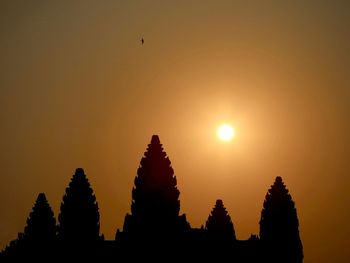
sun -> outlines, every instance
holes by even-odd
[[[217,130],[217,135],[220,140],[227,142],[233,139],[235,133],[233,127],[231,125],[227,124],[223,124],[219,126]]]

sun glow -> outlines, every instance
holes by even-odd
[[[234,134],[234,129],[228,124],[223,124],[219,126],[217,130],[217,135],[220,140],[227,142],[233,139],[235,132]]]

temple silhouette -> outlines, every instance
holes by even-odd
[[[267,192],[263,205],[260,221],[260,233],[245,240],[237,240],[233,222],[224,205],[223,200],[216,200],[211,212],[202,228],[192,228],[184,214],[180,214],[180,192],[177,188],[177,181],[170,161],[157,135],[153,135],[150,143],[140,162],[132,191],[131,212],[126,214],[122,229],[116,231],[115,240],[106,240],[100,233],[100,218],[98,204],[92,188],[82,168],[77,169],[65,191],[57,221],[44,193],[39,193],[23,232],[19,233],[17,238],[9,243],[0,255],[0,262],[17,262],[25,260],[36,262],[43,262],[95,260],[99,262],[184,262],[191,260],[195,262],[248,262],[299,263],[303,262],[303,250],[299,232],[299,223],[294,202],[281,177],[276,177],[275,181]]]

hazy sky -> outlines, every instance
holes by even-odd
[[[232,218],[238,239],[245,239],[259,231],[258,224],[265,194],[277,175],[282,176],[296,203],[306,263],[346,263],[350,257],[350,162],[349,158],[350,140],[350,4],[346,1],[60,1],[10,1],[0,1],[0,188],[0,248],[4,246],[24,228],[27,217],[39,192],[45,192],[57,218],[64,191],[76,167],[83,167],[96,194],[101,214],[101,231],[109,239],[114,238],[116,228],[122,228],[125,214],[130,211],[131,191],[139,163],[153,133],[159,135],[177,176],[181,207],[193,227],[200,227],[206,220],[217,198],[222,198]],[[219,141],[215,134],[217,126],[224,121],[232,123],[237,131],[235,140],[226,144]],[[141,46],[140,37],[146,40]]]

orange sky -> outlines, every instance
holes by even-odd
[[[277,175],[282,176],[296,203],[306,263],[346,263],[350,255],[350,193],[349,152],[350,140],[350,51],[350,5],[341,1],[304,1],[288,4],[277,1],[197,1],[97,1],[29,1],[0,1],[0,168],[0,247],[4,246],[20,232],[39,192],[45,192],[56,216],[66,187],[76,167],[83,167],[93,187],[100,207],[102,232],[109,239],[114,238],[116,229],[122,227],[125,213],[130,211],[131,191],[139,162],[153,134],[158,134],[171,161],[177,177],[182,210],[194,228],[204,224],[217,198],[222,198],[233,220],[238,239],[247,239],[251,233],[258,233],[258,223],[265,194]],[[227,144],[218,141],[215,134],[217,126],[224,121],[232,123],[236,130],[235,140]],[[142,47],[139,40],[143,35],[145,43]]]

